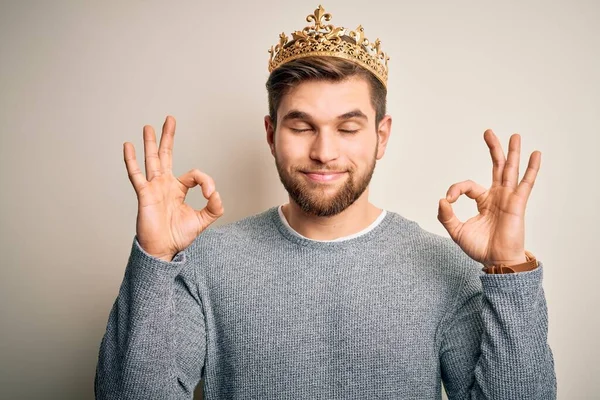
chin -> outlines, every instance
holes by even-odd
[[[343,204],[332,202],[325,202],[321,200],[315,203],[307,204],[306,203],[301,208],[306,214],[319,217],[331,217],[339,214],[346,210],[353,203],[347,203]]]

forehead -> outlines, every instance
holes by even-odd
[[[331,119],[355,109],[362,111],[370,119],[374,118],[375,111],[372,105],[371,100],[370,88],[368,83],[364,78],[352,77],[338,82],[324,81],[320,80],[316,81],[306,81],[293,88],[283,96],[278,111],[278,118],[285,114],[290,110],[299,110],[309,114],[316,119],[321,119],[326,120]]]

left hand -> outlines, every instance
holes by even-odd
[[[527,169],[520,183],[518,184],[521,140],[519,135],[515,134],[510,137],[508,155],[506,159],[500,141],[489,128],[484,134],[484,139],[489,148],[493,164],[492,174],[493,178],[491,187],[487,189],[472,181],[466,181],[454,184],[447,190],[447,197],[439,201],[438,219],[449,233],[452,238],[468,256],[486,266],[503,264],[509,266],[526,262],[524,243],[524,220],[526,204],[534,184],[541,162],[541,152],[535,150],[530,156]],[[451,205],[463,194],[476,201],[479,214],[462,223],[455,215]]]

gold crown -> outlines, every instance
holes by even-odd
[[[325,25],[323,21],[331,21],[331,13],[326,13],[320,4],[313,14],[307,15],[306,22],[314,21],[314,25],[308,26],[301,31],[293,32],[291,41],[285,33],[281,33],[279,43],[269,49],[270,56],[268,68],[270,73],[283,64],[296,59],[312,56],[328,56],[346,59],[359,65],[371,72],[387,87],[388,69],[388,62],[389,58],[380,48],[381,43],[379,39],[372,43],[364,37],[364,28],[360,25],[353,31],[344,28],[331,25]]]

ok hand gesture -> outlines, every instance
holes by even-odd
[[[472,181],[466,181],[454,184],[448,189],[446,197],[439,201],[438,219],[449,233],[451,237],[467,255],[486,266],[503,264],[509,266],[526,262],[524,243],[524,220],[526,204],[534,184],[541,162],[541,154],[538,150],[531,154],[527,169],[520,183],[518,183],[521,139],[518,134],[512,135],[509,142],[508,158],[506,158],[499,140],[489,128],[484,134],[484,139],[489,148],[493,164],[491,188],[487,189]],[[479,214],[463,223],[455,215],[451,205],[463,194],[476,201]]]
[[[222,203],[212,178],[196,169],[191,170],[178,178],[174,177],[172,171],[172,153],[175,130],[175,118],[167,116],[162,131],[159,148],[157,145],[154,129],[150,126],[144,126],[143,132],[145,159],[145,178],[136,161],[134,146],[128,142],[124,143],[124,158],[128,174],[138,198],[138,211],[136,228],[138,241],[143,249],[154,257],[169,261],[179,252],[189,246],[198,235],[224,213]],[[184,202],[187,191],[200,184],[204,197],[209,201],[203,210],[195,210]]]

